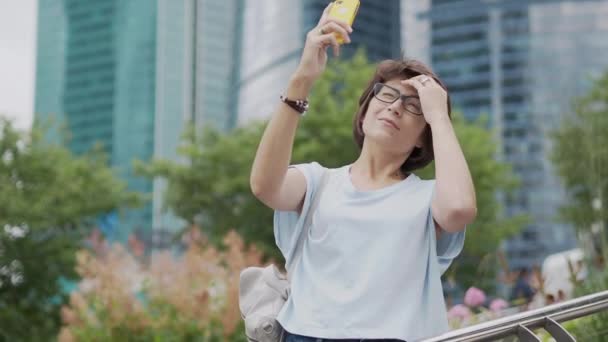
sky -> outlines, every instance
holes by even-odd
[[[24,129],[30,128],[33,119],[35,72],[36,42],[37,0],[0,0],[0,116],[14,119],[17,127]]]

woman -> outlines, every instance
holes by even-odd
[[[331,170],[302,251],[302,256],[291,275],[291,295],[277,318],[285,330],[287,342],[375,339],[414,340],[444,333],[448,328],[440,277],[463,247],[465,226],[476,217],[476,199],[471,175],[451,124],[449,99],[442,83],[431,71],[419,62],[390,60],[380,63],[372,80],[361,96],[354,122],[354,137],[361,149],[360,157],[351,164]],[[311,88],[326,67],[326,49],[331,46],[337,56],[340,48],[334,34],[341,34],[348,44],[352,30],[346,23],[328,18],[328,5],[316,27],[308,33],[300,63],[263,135],[253,164],[250,181],[252,190],[256,197],[275,211],[274,231],[278,247],[287,259],[295,243],[321,177],[327,169],[316,163],[289,166],[295,133]],[[436,180],[423,181],[411,172],[428,164],[434,159],[436,163]]]

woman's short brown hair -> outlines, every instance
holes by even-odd
[[[377,67],[374,75],[359,99],[359,107],[355,115],[353,123],[353,133],[355,141],[360,148],[362,148],[364,139],[364,134],[362,126],[364,116],[366,113],[370,102],[373,96],[373,88],[375,83],[382,83],[394,79],[408,79],[422,74],[432,77],[447,93],[447,88],[439,78],[432,71],[429,67],[418,61],[410,59],[402,60],[385,60],[379,63]],[[416,146],[408,158],[400,168],[403,173],[409,173],[413,171],[424,167],[434,160],[434,154],[431,130],[431,126],[427,124],[423,133],[423,145],[420,149]],[[451,119],[451,104],[448,92],[447,103],[449,116]]]

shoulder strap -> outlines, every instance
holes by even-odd
[[[312,217],[317,208],[324,188],[329,178],[330,172],[327,168],[323,172],[321,179],[317,188],[312,198],[312,202],[310,207],[306,215],[302,229],[297,241],[294,252],[293,252],[290,265],[285,265],[289,275],[290,272],[301,257],[304,241],[308,235],[310,227],[312,223]]]

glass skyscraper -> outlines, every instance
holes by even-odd
[[[215,1],[211,0],[199,1],[197,3],[196,42],[196,84],[195,121],[200,124],[211,125],[221,130],[228,130],[236,126],[238,110],[238,99],[237,86],[241,73],[241,56],[245,0]]]
[[[307,32],[315,26],[329,1],[315,0],[259,0],[245,2],[244,30],[241,71],[238,85],[239,97],[238,122],[242,123],[254,119],[267,119],[272,113],[291,75],[295,70],[299,61]],[[362,0],[358,14],[353,25],[352,43],[343,46],[342,56],[350,56],[360,47],[365,47],[369,59],[373,61],[389,58],[399,58],[401,51],[401,21],[399,0],[386,0],[380,1]]]
[[[508,215],[528,213],[532,221],[521,234],[504,244],[512,267],[527,267],[540,263],[547,254],[573,247],[576,239],[571,227],[557,222],[558,210],[566,196],[548,158],[551,148],[548,133],[557,126],[562,115],[569,112],[572,98],[588,90],[592,78],[608,67],[608,59],[604,58],[608,52],[608,28],[604,23],[608,9],[607,1],[533,1],[431,0],[427,7],[415,16],[419,25],[427,25],[419,32],[426,32],[430,40],[426,51],[416,53],[429,56],[433,68],[448,86],[456,109],[460,109],[468,119],[473,119],[483,114],[488,114],[491,126],[495,128],[501,148],[499,157],[512,165],[521,182],[521,187],[515,194],[504,199]]]
[[[54,122],[64,122],[65,117],[64,113],[63,96],[64,91],[63,86],[66,75],[66,60],[65,53],[67,46],[67,18],[64,3],[59,1],[40,0],[38,5],[37,46],[35,93],[35,120],[42,119],[47,120],[52,118]],[[60,137],[54,128],[50,133],[52,140],[58,141]]]
[[[432,0],[418,0],[416,1],[402,0],[401,5],[401,19],[402,49],[405,56],[411,58],[418,60],[428,65],[431,65],[430,54],[430,37],[431,29],[429,20],[420,20],[419,16],[429,11]]]
[[[162,181],[149,181],[135,175],[132,166],[133,159],[146,161],[157,158],[177,160],[176,147],[186,122],[194,120],[199,125],[213,125],[224,130],[234,125],[237,107],[227,98],[234,97],[232,89],[238,75],[238,64],[242,0],[221,1],[199,0],[180,1],[160,0],[99,1],[87,0],[41,0],[39,4],[38,25],[38,47],[36,89],[36,120],[44,120],[53,116],[70,131],[68,146],[75,154],[83,153],[99,142],[109,155],[111,164],[127,182],[129,189],[152,194],[152,201],[142,208],[124,213],[113,237],[122,241],[132,231],[168,230],[178,228],[179,222],[172,215],[162,212],[162,194],[166,186]],[[53,131],[51,139],[60,139]]]

